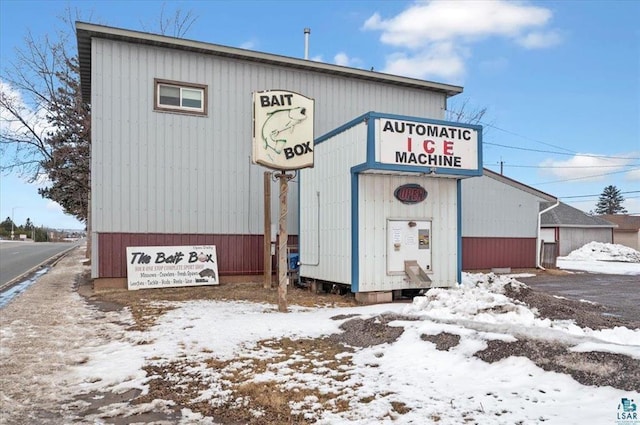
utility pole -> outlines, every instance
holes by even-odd
[[[19,206],[15,206],[17,207],[12,207],[11,224],[12,224],[11,231],[11,240],[14,240],[14,213],[15,209],[22,208]]]

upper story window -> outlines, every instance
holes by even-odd
[[[180,82],[155,79],[155,102],[154,109],[164,111],[191,113],[201,115],[207,115],[207,86]]]

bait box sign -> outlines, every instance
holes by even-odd
[[[314,163],[314,100],[297,93],[281,90],[253,92],[253,150],[252,162],[277,170],[292,170],[313,167]]]
[[[156,288],[193,286],[218,285],[219,281],[216,246],[160,246],[152,247],[147,246],[143,247],[126,247],[128,290]]]

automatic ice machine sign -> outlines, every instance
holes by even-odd
[[[441,122],[437,123],[416,122],[382,118],[376,121],[376,145],[377,159],[380,163],[419,166],[430,168],[443,168],[465,170],[477,170],[479,166],[478,155],[479,136],[477,128],[465,127],[451,123]]]
[[[253,93],[253,162],[278,170],[290,170],[313,167],[314,157],[313,153],[314,123],[314,100],[294,92],[279,90],[270,90]]]

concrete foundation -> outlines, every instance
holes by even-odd
[[[358,303],[364,304],[368,304],[391,303],[393,300],[393,291],[381,291],[379,292],[359,292],[355,294],[355,298]]]

